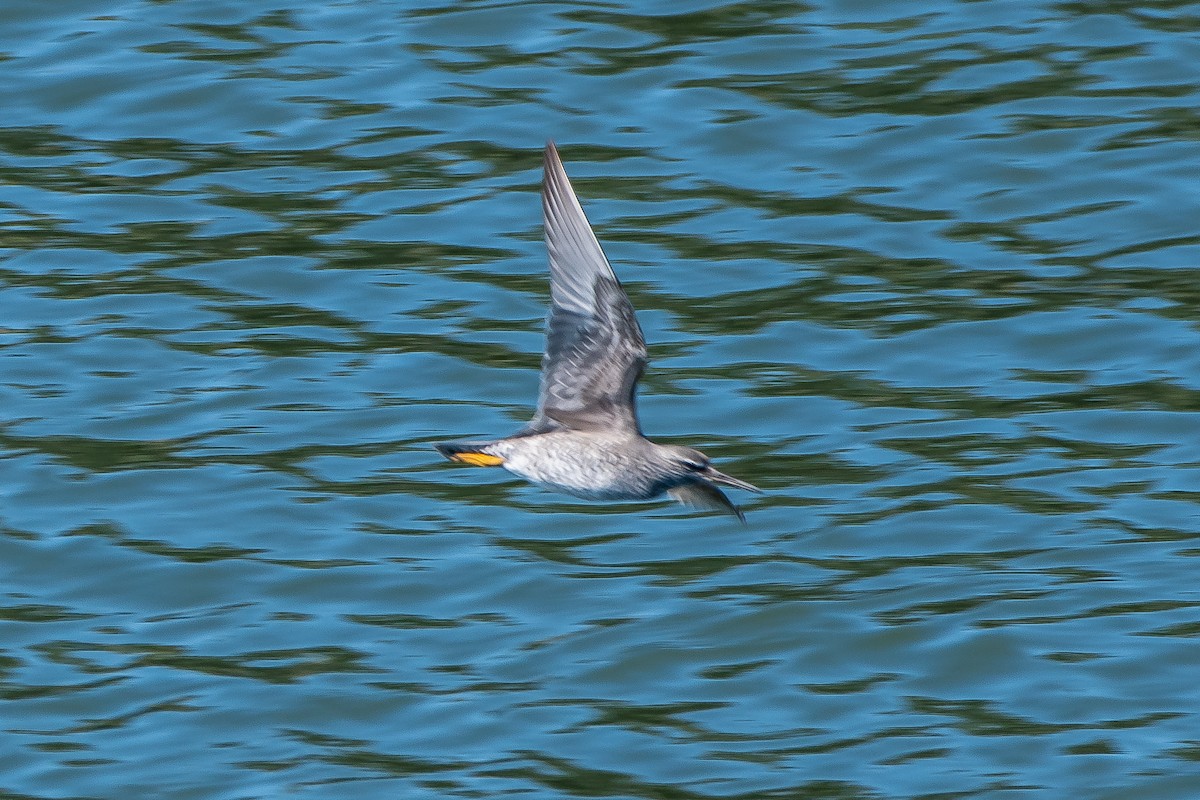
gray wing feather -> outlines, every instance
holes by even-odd
[[[733,504],[721,490],[709,483],[704,481],[691,482],[669,490],[668,494],[677,501],[689,507],[705,510],[716,510],[735,515],[741,522],[745,523],[745,517],[739,508]]]
[[[526,430],[527,434],[566,426],[581,430],[622,428],[638,430],[634,400],[635,387],[646,362],[646,347],[631,304],[612,270],[573,191],[554,144],[549,141],[545,151],[545,175],[542,192],[545,235],[551,274],[551,300],[537,414]]]

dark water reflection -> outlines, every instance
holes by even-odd
[[[1195,798],[1200,792],[1196,673],[1200,398],[1195,180],[1200,14],[1192,3],[1075,3],[834,6],[775,2],[646,5],[509,3],[292,5],[76,1],[1,7],[0,394],[0,629],[0,797],[518,797],[743,798]],[[525,421],[535,392],[547,289],[537,201],[541,145],[556,138],[587,209],[639,311],[653,359],[640,406],[648,432],[699,447],[768,493],[747,499],[747,527],[662,503],[591,505],[438,460],[428,441],[509,432]]]

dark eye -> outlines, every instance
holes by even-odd
[[[684,466],[688,469],[694,471],[702,471],[707,468],[707,464],[703,462],[688,460],[684,461]]]

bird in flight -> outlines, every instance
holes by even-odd
[[[689,507],[723,511],[745,519],[717,484],[760,493],[757,487],[716,470],[706,455],[692,448],[654,443],[643,436],[635,410],[636,385],[648,360],[645,343],[631,304],[601,248],[570,183],[553,141],[545,147],[542,198],[545,240],[549,256],[551,298],[537,409],[533,419],[513,436],[489,441],[436,443],[434,448],[451,461],[476,466],[499,466],[538,485],[588,500],[649,500],[665,493]]]

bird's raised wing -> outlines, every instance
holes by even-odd
[[[638,431],[634,396],[637,382],[646,362],[646,346],[631,304],[609,264],[574,193],[553,142],[548,142],[545,151],[543,197],[544,228],[551,276],[551,299],[537,413],[525,432],[534,433],[564,427],[580,430],[621,429]]]

